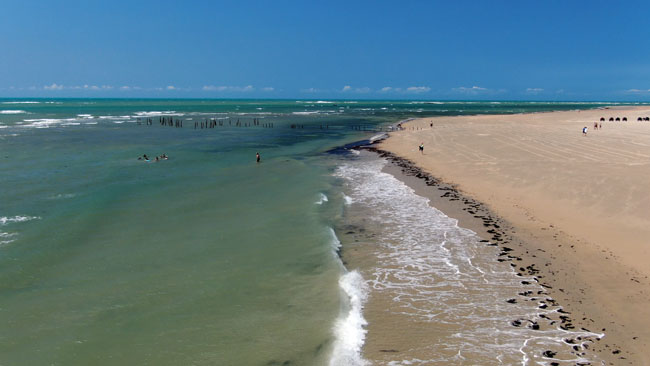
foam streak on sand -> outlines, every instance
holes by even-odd
[[[391,343],[401,350],[391,360],[385,352],[381,357],[368,353],[374,364],[429,364],[433,363],[462,364],[490,364],[496,357],[505,364],[543,362],[542,352],[549,349],[556,353],[556,359],[568,362],[594,361],[570,353],[571,346],[563,342],[565,338],[595,339],[603,335],[582,331],[566,331],[553,326],[533,327],[544,317],[556,311],[556,307],[550,306],[543,310],[538,308],[539,303],[535,301],[507,303],[507,300],[526,290],[541,294],[541,301],[545,301],[543,287],[522,284],[522,279],[534,284],[533,278],[518,277],[508,264],[496,261],[498,250],[481,242],[474,232],[457,226],[457,221],[430,206],[426,198],[416,195],[414,191],[391,175],[382,172],[385,160],[354,162],[339,167],[336,174],[344,179],[356,206],[361,212],[374,212],[363,220],[377,236],[374,256],[378,259],[375,267],[364,270],[372,277],[368,282],[372,289],[373,304],[367,308],[380,310],[382,315],[366,310],[370,321],[368,338],[388,336],[373,333],[373,321],[391,323],[386,328],[394,330],[395,338],[388,334]],[[378,329],[385,326],[377,323]]]

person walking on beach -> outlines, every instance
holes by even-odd
[[[423,154],[424,146],[423,141],[419,146],[419,150],[421,153],[422,154]]]
[[[261,157],[258,151],[256,154],[256,162],[259,163],[261,159]]]
[[[582,130],[583,136],[587,136],[587,133],[588,127],[584,126]]]

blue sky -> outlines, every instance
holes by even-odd
[[[89,97],[316,98],[551,100],[650,100],[650,1],[334,1],[114,1],[3,1],[0,13],[0,97]]]

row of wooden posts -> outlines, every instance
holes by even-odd
[[[227,119],[208,118],[201,120],[193,121],[193,129],[211,129],[219,127],[250,127],[275,128],[274,122],[262,123],[257,117],[250,120],[241,120],[238,118],[235,122],[232,118]],[[344,126],[336,125],[322,124],[318,126],[314,125],[307,125],[307,128],[331,129],[330,127],[334,129],[348,128],[353,130],[373,132],[387,132],[396,130],[396,128],[391,126],[387,127],[379,127],[371,125],[352,125]],[[189,122],[170,116],[158,117],[157,123],[161,126],[180,128],[184,128],[184,122]],[[137,118],[136,122],[139,125],[153,126],[155,121],[153,118]],[[305,124],[292,124],[288,126],[292,129],[305,129]]]

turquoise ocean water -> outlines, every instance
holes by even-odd
[[[334,229],[346,218],[343,185],[335,170],[350,157],[330,150],[378,134],[374,131],[410,117],[486,113],[505,113],[598,107],[591,103],[365,101],[38,99],[0,99],[0,365],[300,365],[361,364],[358,347],[363,340],[352,312],[360,312],[353,286],[361,279],[347,274],[336,252],[339,243]],[[144,153],[153,158],[164,153],[170,158],[159,162],[138,160]],[[183,121],[183,128],[160,124],[161,118]],[[215,128],[200,128],[201,123],[216,124]],[[255,163],[255,152],[261,153],[261,163]]]

